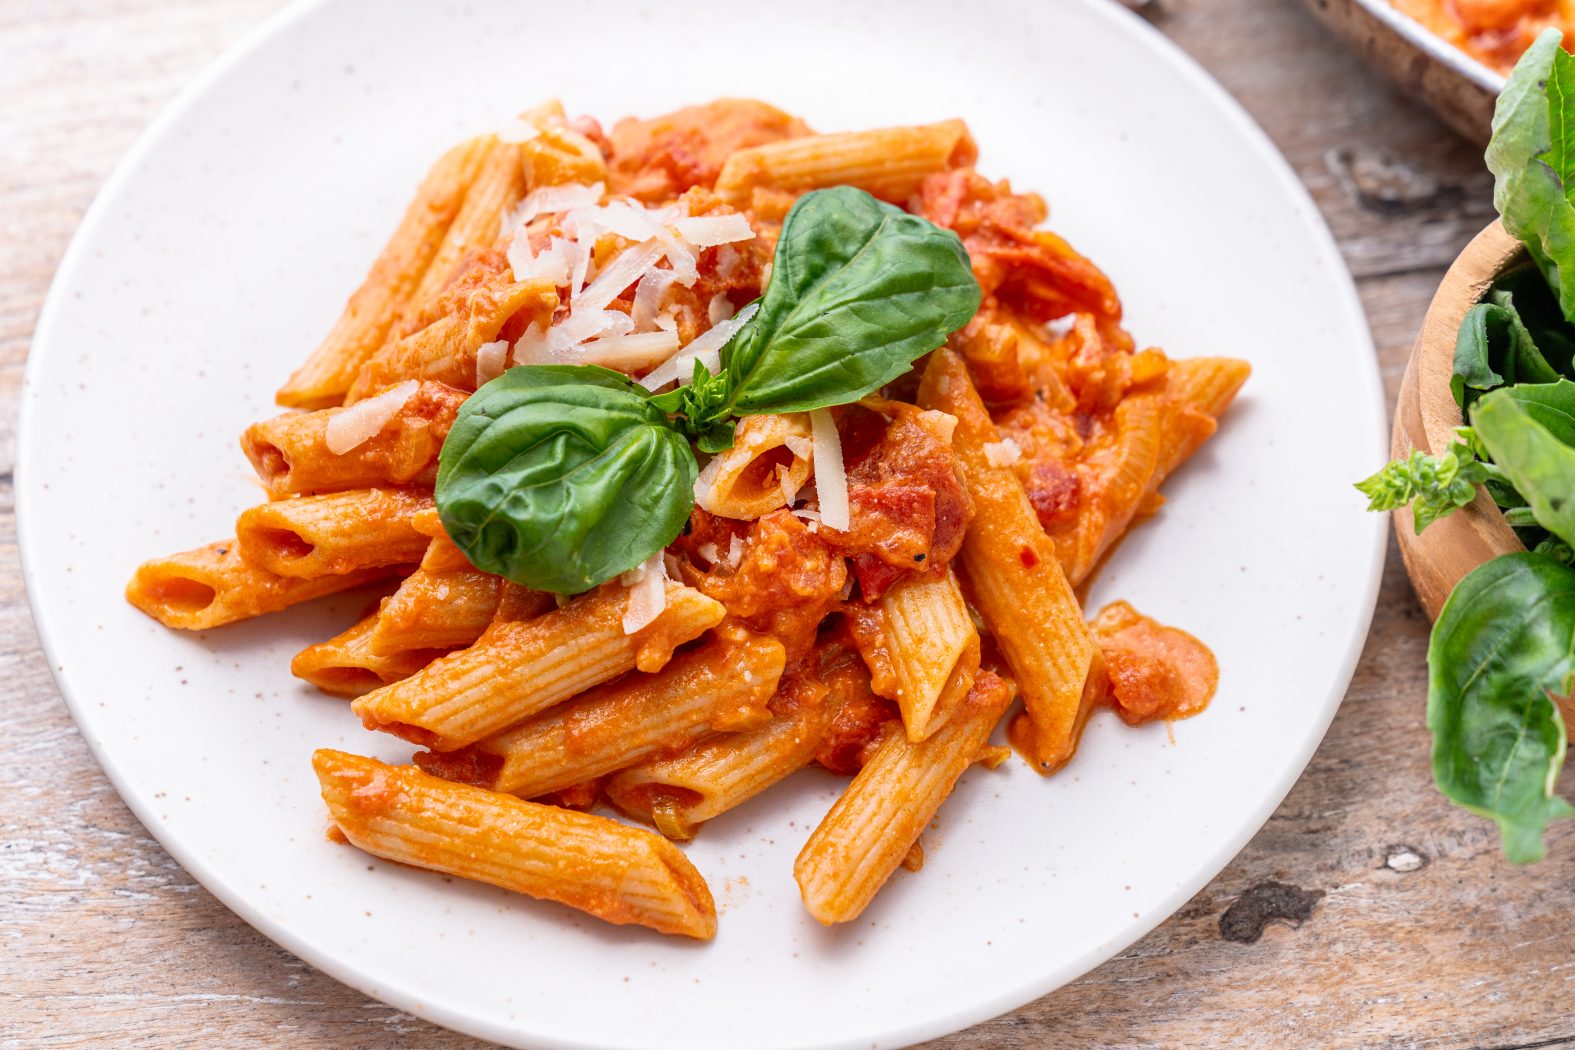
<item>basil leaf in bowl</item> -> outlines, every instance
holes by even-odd
[[[1556,422],[1564,413],[1536,402],[1522,402],[1513,395],[1526,387],[1505,388],[1485,394],[1474,404],[1471,414],[1474,434],[1490,454],[1493,464],[1525,500],[1535,523],[1568,543],[1575,543],[1575,449],[1564,442],[1556,432],[1537,418],[1543,415]]]
[[[1494,201],[1506,229],[1524,244],[1556,296],[1565,318],[1575,320],[1575,205],[1571,201],[1575,171],[1575,58],[1563,51],[1560,31],[1545,30],[1519,60],[1500,96],[1493,121],[1493,138],[1486,152],[1486,164],[1495,176]]]
[[[1442,609],[1431,636],[1428,657],[1430,671],[1427,723],[1433,735],[1433,773],[1439,790],[1458,805],[1499,823],[1506,857],[1513,863],[1530,863],[1543,857],[1543,832],[1553,819],[1575,815],[1575,810],[1553,793],[1553,782],[1564,760],[1566,731],[1551,695],[1568,695],[1575,666],[1575,571],[1544,555],[1527,552],[1502,556],[1485,563],[1461,580]]]
[[[477,568],[503,576],[525,587],[563,594],[581,593],[637,565],[678,536],[690,514],[697,468],[689,443],[648,400],[644,390],[621,374],[598,366],[516,366],[480,388],[462,407],[440,453],[435,500],[446,531]]]

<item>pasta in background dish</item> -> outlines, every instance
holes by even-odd
[[[1206,706],[1219,672],[1203,644],[1120,603],[1087,621],[1077,595],[1128,528],[1160,508],[1159,486],[1212,432],[1250,370],[1230,359],[1174,360],[1133,343],[1107,276],[1043,224],[1045,202],[977,172],[977,146],[963,121],[822,135],[764,102],[723,100],[610,129],[548,103],[441,156],[332,332],[277,393],[289,413],[248,427],[241,441],[269,499],[239,515],[234,539],[144,563],[126,589],[131,603],[172,628],[205,629],[374,582],[385,595],[359,622],[296,656],[291,671],[350,704],[363,723],[420,747],[405,767],[324,749],[314,760],[336,835],[382,857],[507,887],[609,919],[702,939],[715,934],[715,907],[702,877],[672,844],[810,764],[853,779],[799,854],[794,870],[808,911],[825,924],[855,919],[899,866],[921,866],[920,834],[971,765],[998,766],[1008,753],[988,740],[1019,697],[1008,737],[1036,771],[1049,774],[1071,758],[1091,709],[1108,702],[1130,723],[1195,714]],[[589,811],[604,803],[659,834]]]

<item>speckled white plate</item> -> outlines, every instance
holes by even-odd
[[[1223,91],[1147,26],[1107,0],[892,0],[713,5],[694,0],[395,4],[347,0],[293,6],[202,78],[155,124],[104,189],[63,262],[41,319],[25,384],[17,487],[25,571],[40,633],[81,732],[132,809],[194,877],[265,934],[336,977],[415,1015],[519,1047],[890,1047],[951,1031],[1024,1003],[1101,963],[1173,912],[1239,851],[1298,777],[1341,699],[1371,617],[1382,556],[1384,521],[1362,513],[1350,484],[1382,460],[1384,411],[1367,328],[1340,256],[1306,194],[1265,138]],[[1094,591],[1096,604],[1118,596],[1209,641],[1223,667],[1219,699],[1198,719],[1134,732],[1099,714],[1069,770],[1043,781],[1019,763],[969,773],[929,834],[924,871],[898,874],[859,923],[826,931],[803,913],[791,875],[792,859],[841,782],[811,771],[706,829],[689,851],[720,901],[720,935],[705,946],[597,923],[558,907],[384,863],[327,841],[308,755],[322,745],[402,759],[409,747],[362,731],[343,702],[315,694],[287,674],[290,654],[353,621],[360,603],[349,597],[197,636],[166,631],[122,602],[122,585],[141,559],[229,535],[235,514],[259,496],[234,440],[246,423],[271,413],[270,393],[325,332],[393,224],[427,163],[446,145],[548,95],[607,120],[729,94],[764,96],[830,130],[964,115],[976,131],[986,171],[1047,194],[1056,227],[1114,275],[1136,334],[1178,356],[1224,354],[1250,359],[1257,372],[1217,438],[1167,486],[1168,506],[1126,542]]]

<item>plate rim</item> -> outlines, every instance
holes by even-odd
[[[116,164],[80,220],[54,273],[32,334],[20,390],[14,483],[18,553],[31,619],[57,689],[81,737],[120,798],[156,842],[206,891],[261,935],[336,980],[376,1000],[442,1027],[509,1046],[564,1050],[607,1050],[607,1043],[538,1035],[421,998],[419,989],[379,986],[350,959],[316,947],[309,938],[270,917],[213,870],[206,859],[154,819],[153,807],[134,790],[109,751],[88,732],[84,704],[73,695],[57,657],[57,640],[39,617],[38,574],[32,561],[31,466],[33,399],[42,347],[48,352],[69,279],[108,214],[110,203],[146,156],[162,145],[170,129],[214,84],[265,43],[318,10],[341,0],[290,0],[221,53],[169,100]],[[1095,947],[989,997],[878,1035],[884,1046],[904,1046],[950,1034],[1019,1008],[1086,975],[1162,924],[1223,871],[1267,822],[1302,775],[1341,706],[1370,633],[1387,555],[1387,521],[1375,514],[1369,527],[1368,575],[1355,607],[1360,611],[1336,667],[1335,686],[1321,701],[1322,717],[1259,798],[1254,814],[1221,843],[1215,858],[1183,882],[1146,916]],[[1107,0],[1072,0],[1096,17],[1140,36],[1238,132],[1297,210],[1312,243],[1334,264],[1338,297],[1372,366],[1365,371],[1370,411],[1386,421],[1388,407],[1368,320],[1347,263],[1322,214],[1287,159],[1242,105],[1194,58],[1139,15]],[[867,1035],[833,1037],[802,1045],[805,1050],[857,1050],[868,1045]],[[1374,449],[1376,463],[1387,457],[1387,425]]]

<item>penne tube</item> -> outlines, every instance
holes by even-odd
[[[1155,486],[1192,455],[1214,430],[1214,426],[1200,423],[1194,416],[1200,414],[1214,420],[1223,414],[1250,375],[1251,367],[1247,362],[1228,358],[1196,358],[1170,361],[1165,378],[1165,392],[1172,405],[1162,421],[1163,439]]]
[[[311,599],[360,586],[392,574],[393,568],[379,568],[314,579],[280,576],[242,560],[235,540],[225,540],[197,549],[147,561],[137,569],[125,592],[128,602],[168,627],[191,630],[206,629],[277,611]]]
[[[940,727],[951,710],[969,691],[979,663],[979,637],[951,568],[943,575],[911,576],[890,588],[870,610],[850,610],[855,641],[871,673],[871,687],[876,694],[897,702],[909,741],[919,742]]]
[[[659,673],[628,675],[616,682],[592,688],[571,701],[538,714],[518,726],[457,752],[418,754],[416,763],[429,772],[530,799],[592,780],[658,754],[677,751],[712,733],[756,728],[772,718],[765,704],[775,691],[785,663],[785,649],[777,640],[731,627],[709,644],[678,656]]]
[[[438,453],[466,395],[463,391],[436,382],[422,384],[375,434],[344,454],[331,452],[326,441],[330,421],[346,409],[333,408],[303,413],[290,413],[251,425],[241,437],[242,448],[271,498],[389,485],[422,484],[430,486],[435,479]]]
[[[994,635],[1023,697],[1025,712],[1012,724],[1012,742],[1041,773],[1053,772],[1071,758],[1097,691],[1097,649],[1090,637],[1077,600],[1059,562],[1053,542],[1046,536],[1011,466],[992,464],[985,448],[1000,438],[958,355],[943,349],[933,354],[921,380],[919,398],[924,407],[945,411],[958,419],[953,442],[976,513],[959,552],[975,606]]]
[[[454,276],[462,259],[471,253],[492,245],[497,239],[505,212],[519,202],[525,192],[523,176],[520,169],[520,146],[496,141],[467,191],[464,202],[445,234],[444,239],[409,301],[413,304],[421,304],[438,295]]]
[[[569,600],[564,596],[529,589],[505,579],[501,584],[498,603],[491,624],[523,622],[531,621],[551,610],[564,607]]]
[[[723,517],[751,520],[788,505],[809,478],[813,462],[811,428],[808,415],[803,413],[746,416],[739,422],[732,447],[716,455],[702,471],[696,486],[697,500],[701,508]]]
[[[332,695],[353,698],[386,684],[408,677],[449,650],[445,648],[414,648],[380,653],[370,644],[379,616],[375,613],[330,640],[307,647],[292,659],[290,672]]]
[[[527,314],[532,322],[547,326],[558,303],[557,290],[549,279],[514,282],[506,271],[481,282],[457,301],[454,311],[411,333],[386,343],[364,363],[345,396],[347,404],[367,397],[380,390],[407,379],[440,382],[464,391],[474,391],[476,384],[476,352],[483,344],[497,340],[501,329],[518,314]]]
[[[449,537],[444,528],[436,506],[422,509],[412,519],[412,527],[431,541],[420,563],[421,568],[431,572],[442,572],[462,569],[471,570],[475,569],[467,557]]]
[[[1217,430],[1217,420],[1250,374],[1248,363],[1222,357],[1169,361],[1162,386],[1129,394],[1113,410],[1115,446],[1090,463],[1089,468],[1102,474],[1096,486],[1102,497],[1094,505],[1086,506],[1073,523],[1052,533],[1059,559],[1074,588],[1086,582],[1137,518],[1152,512],[1159,504],[1158,487]]]
[[[1167,408],[1159,393],[1138,393],[1127,396],[1116,407],[1113,414],[1115,446],[1089,467],[1103,475],[1097,487],[1101,497],[1083,508],[1069,529],[1057,529],[1053,537],[1059,561],[1070,583],[1075,587],[1084,582],[1129,527],[1150,494],[1157,488],[1160,459],[1164,454],[1162,424]]]
[[[312,762],[334,825],[351,844],[375,856],[501,887],[536,898],[556,901],[615,924],[638,924],[663,932],[705,940],[715,935],[715,904],[703,879],[681,851],[656,834],[599,816],[524,801],[433,777],[409,766],[390,766],[372,759],[326,749],[315,752]]]
[[[973,687],[950,721],[923,742],[911,743],[900,732],[890,731],[809,838],[795,862],[794,873],[807,910],[824,925],[856,919],[911,851],[964,770],[980,756],[990,734],[1011,701],[1011,683],[987,671],[979,672]]]
[[[436,571],[420,568],[405,578],[396,592],[384,602],[368,641],[372,653],[391,655],[414,649],[455,649],[472,645],[489,626],[498,608],[503,578],[471,569]]]
[[[749,207],[756,189],[800,193],[823,187],[851,184],[887,201],[902,203],[917,192],[924,177],[947,168],[970,165],[978,153],[966,124],[958,119],[933,124],[799,137],[738,150],[724,164],[716,184],[716,192],[735,207]]]
[[[296,408],[322,408],[340,403],[362,366],[383,344],[396,320],[407,306],[443,242],[445,234],[462,207],[466,191],[496,144],[490,135],[464,142],[444,155],[430,170],[397,228],[325,340],[275,395],[279,404]]]
[[[410,525],[414,514],[433,503],[429,490],[398,488],[373,488],[277,501],[250,508],[237,519],[237,544],[244,561],[280,575],[311,579],[391,565],[409,565],[420,561],[430,541]]]
[[[1190,358],[1171,360],[1166,373],[1166,392],[1171,397],[1189,404],[1208,415],[1217,417],[1223,414],[1250,375],[1251,367],[1248,362],[1229,358]]]
[[[623,633],[622,622],[629,591],[611,582],[562,607],[528,620],[497,620],[473,646],[435,661],[410,678],[361,697],[353,706],[368,728],[385,730],[436,750],[455,750],[496,734],[580,692],[637,668],[650,674],[666,666],[675,647],[693,639],[722,621],[724,606],[690,588],[669,583],[664,611],[650,625],[631,635]]]
[[[608,799],[621,810],[656,827],[670,839],[688,840],[698,825],[738,806],[810,763],[838,709],[827,686],[815,677],[796,675],[784,678],[770,706],[773,718],[759,729],[710,737],[676,755],[648,760],[612,775],[603,786]]]
[[[608,171],[606,160],[598,146],[587,137],[568,126],[561,102],[552,100],[521,115],[521,120],[537,128],[539,133],[521,145],[520,158],[525,185],[530,190],[571,183],[587,185],[607,181]]]

